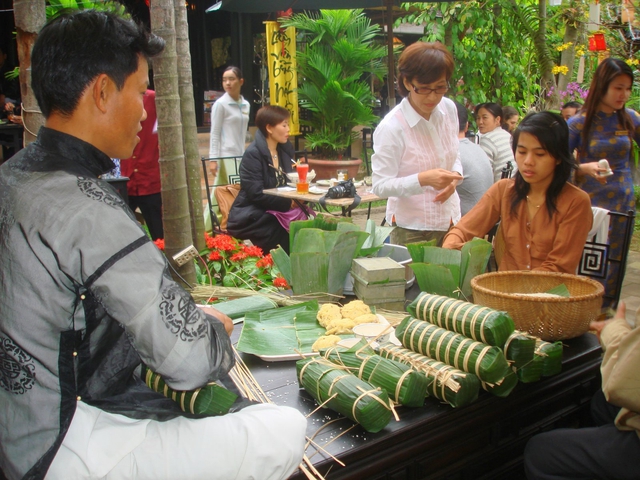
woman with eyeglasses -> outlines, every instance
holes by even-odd
[[[489,102],[477,105],[475,109],[476,122],[480,135],[480,139],[479,143],[491,161],[493,168],[495,182],[501,179],[503,168],[507,166],[507,162],[511,162],[515,172],[516,168],[511,143],[512,138],[510,133],[506,130],[502,128],[503,110],[501,106],[496,103]]]
[[[452,224],[460,219],[460,203],[456,188],[457,183],[462,180],[462,168],[459,156],[458,124],[457,110],[454,102],[444,96],[448,89],[454,66],[452,54],[440,43],[416,42],[404,50],[398,61],[398,90],[404,99],[384,117],[373,134],[372,177],[374,194],[387,199],[386,221],[396,227],[391,234],[391,242],[402,245],[413,242],[435,239],[439,245]]]

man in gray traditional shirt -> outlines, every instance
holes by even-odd
[[[465,136],[468,129],[468,113],[466,108],[458,102],[454,102],[458,111],[459,127],[459,139],[460,143],[459,147],[460,157],[464,174],[464,181],[457,186],[456,190],[460,198],[461,215],[465,215],[474,206],[493,183],[493,173],[491,161],[480,146],[472,142]]]
[[[145,113],[142,101],[148,85],[148,59],[162,51],[165,42],[131,22],[115,15],[88,10],[56,18],[43,28],[32,52],[32,87],[46,120],[37,140],[0,167],[0,450],[0,466],[8,479],[174,479],[287,478],[302,460],[306,419],[292,408],[255,404],[223,417],[192,418],[181,412],[177,404],[148,389],[140,379],[141,361],[163,377],[169,386],[178,390],[195,389],[226,374],[234,363],[229,334],[234,327],[229,318],[212,309],[198,309],[189,294],[172,280],[164,257],[143,232],[128,208],[109,185],[97,177],[114,167],[109,157],[126,158],[132,154]]]

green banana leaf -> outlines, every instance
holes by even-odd
[[[412,259],[413,263],[424,263],[424,247],[435,246],[436,244],[436,239],[433,240],[426,241],[420,242],[410,243],[406,245]]]
[[[453,277],[452,271],[445,266],[421,263],[412,263],[410,266],[414,272],[421,291],[423,292],[457,298],[458,283],[458,279]]]
[[[476,238],[464,244],[461,250],[460,277],[460,289],[464,300],[470,300],[472,295],[472,291],[470,283],[472,278],[485,272],[492,252],[492,246],[488,241],[479,238]]]
[[[326,330],[318,324],[316,317],[318,309],[318,304],[316,300],[258,313],[247,313],[237,346],[238,351],[259,355],[291,355],[297,352],[310,353],[312,344],[320,336],[325,334]]]
[[[382,247],[386,239],[396,227],[390,226],[377,226],[373,220],[368,219],[366,223],[365,230],[369,235],[362,246],[357,253],[355,257],[370,256],[374,256]]]

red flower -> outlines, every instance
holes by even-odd
[[[282,277],[279,276],[274,279],[273,283],[274,287],[280,288],[282,289],[286,289],[290,288],[286,280]]]
[[[210,261],[214,261],[221,260],[222,258],[222,256],[219,251],[218,251],[215,250],[210,253],[209,258]]]
[[[259,258],[263,256],[263,252],[261,248],[256,246],[252,246],[244,245],[244,243],[242,248],[245,253],[250,257],[255,257]]]
[[[233,262],[240,262],[248,257],[247,253],[242,251],[234,254],[230,257],[230,261]]]
[[[261,268],[266,268],[272,266],[274,263],[270,253],[264,257],[260,259],[256,262],[256,267]]]
[[[165,249],[165,243],[164,239],[157,239],[152,242],[162,251],[166,250]]]
[[[217,248],[223,251],[232,251],[238,248],[238,244],[237,240],[227,235],[219,235],[213,238],[212,247],[208,248]]]
[[[205,242],[208,249],[212,249],[215,248],[215,242],[214,237],[212,237],[205,233]]]

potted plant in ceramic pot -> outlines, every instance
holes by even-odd
[[[306,144],[315,154],[316,159],[309,159],[310,167],[316,171],[318,180],[335,177],[337,169],[348,168],[350,177],[355,177],[362,160],[345,159],[346,153],[353,141],[359,134],[352,129],[357,126],[371,127],[379,118],[372,112],[375,100],[369,82],[371,74],[381,79],[388,72],[385,63],[386,47],[376,41],[376,36],[381,33],[380,27],[372,24],[361,9],[351,10],[322,10],[318,13],[299,13],[280,21],[284,27],[294,26],[302,38],[297,55],[298,78],[301,84],[297,90],[301,107],[307,110],[307,119],[302,122],[312,128],[312,133],[306,135]],[[339,162],[347,162],[346,166]]]

